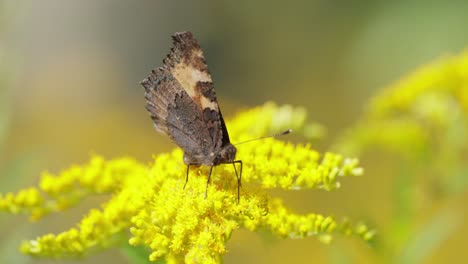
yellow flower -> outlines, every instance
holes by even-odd
[[[441,95],[445,99],[449,97],[455,102],[461,105],[466,113],[468,110],[468,50],[458,55],[445,57],[440,59],[429,65],[422,67],[410,75],[383,90],[379,95],[375,97],[370,106],[369,112],[376,116],[389,116],[404,112],[411,112],[414,108],[414,103],[419,101],[422,96],[430,95],[432,97]]]
[[[243,185],[240,202],[237,198],[237,184],[233,165],[222,165],[215,167],[212,182],[208,188],[208,197],[204,196],[208,171],[206,167],[195,168],[190,171],[188,186],[184,189],[186,167],[182,161],[182,151],[177,149],[169,153],[157,155],[151,165],[144,165],[130,158],[125,158],[107,161],[99,156],[93,156],[88,164],[74,166],[58,175],[44,173],[38,188],[30,188],[17,193],[0,196],[0,209],[8,212],[30,214],[34,221],[47,214],[64,210],[76,204],[87,196],[100,193],[112,193],[112,198],[99,209],[93,209],[73,228],[58,234],[47,234],[36,239],[24,242],[21,247],[22,252],[35,256],[58,258],[76,257],[115,245],[125,229],[131,231],[129,242],[132,246],[143,245],[151,250],[149,258],[152,262],[163,258],[169,263],[219,263],[227,251],[226,244],[234,230],[243,227],[253,231],[263,229],[285,238],[301,238],[314,235],[327,244],[336,232],[360,237],[365,240],[371,240],[375,233],[362,224],[352,224],[348,221],[339,222],[331,217],[313,213],[302,215],[295,214],[285,207],[279,199],[270,197],[266,191],[269,187],[290,190],[318,188],[332,190],[339,187],[339,178],[344,176],[361,175],[362,171],[356,159],[349,159],[333,153],[320,154],[307,145],[297,145],[273,139],[267,139],[238,146],[238,158],[244,161],[242,180]],[[302,109],[296,109],[289,106],[281,107],[269,103],[263,106],[241,113],[228,124],[234,142],[268,134],[288,127],[299,128],[304,124],[305,116]],[[296,112],[300,116],[294,119]],[[277,121],[278,113],[282,117]]]
[[[429,152],[435,156],[449,152],[453,153],[466,145],[465,137],[468,126],[468,60],[468,50],[458,55],[442,58],[429,65],[424,66],[408,76],[384,89],[371,101],[364,116],[357,125],[350,129],[336,145],[339,152],[355,155],[375,145],[387,150],[393,151],[407,158],[414,158],[427,157]]]

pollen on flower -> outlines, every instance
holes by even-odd
[[[169,263],[219,263],[228,251],[226,244],[235,230],[245,228],[252,231],[266,230],[282,238],[301,238],[313,236],[328,244],[336,233],[352,235],[368,240],[372,238],[372,230],[317,213],[296,214],[287,208],[280,199],[268,195],[268,189],[279,188],[286,190],[309,189],[333,190],[339,186],[339,178],[362,174],[358,160],[329,152],[321,154],[307,144],[294,144],[274,139],[267,139],[246,144],[238,148],[237,158],[244,161],[241,198],[237,201],[237,183],[233,166],[228,164],[216,166],[205,198],[207,167],[191,168],[188,183],[185,189],[185,167],[180,149],[155,156],[152,164],[143,164],[130,158],[107,160],[95,154],[88,163],[73,166],[56,175],[48,172],[43,173],[39,186],[0,196],[0,210],[17,214],[28,214],[37,221],[45,215],[62,211],[74,206],[88,196],[105,193],[110,194],[110,199],[98,208],[90,210],[75,227],[56,234],[46,234],[36,239],[23,242],[21,252],[38,257],[65,258],[80,257],[121,243],[119,238],[129,230],[131,235],[124,241],[132,246],[142,246],[151,250],[147,258],[151,261],[164,260]],[[278,107],[273,102],[240,114],[227,124],[235,142],[269,134],[285,128],[299,128],[304,125],[305,113],[304,109],[288,106]]]

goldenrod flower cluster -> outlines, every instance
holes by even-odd
[[[375,116],[390,116],[409,112],[420,113],[421,115],[428,114],[432,117],[437,118],[438,111],[444,110],[443,101],[452,100],[450,103],[459,104],[464,112],[468,112],[468,50],[458,55],[444,57],[434,62],[419,69],[405,78],[386,88],[379,95],[375,97],[370,106],[370,112]]]
[[[329,242],[335,233],[358,236],[365,240],[371,240],[375,232],[361,223],[354,224],[347,220],[337,221],[332,217],[314,213],[303,215],[295,214],[284,205],[280,199],[270,197],[266,190],[273,187],[290,190],[320,188],[326,190],[332,190],[339,187],[339,177],[362,175],[357,159],[349,159],[333,153],[320,154],[308,145],[299,145],[271,139],[239,145],[237,158],[244,161],[240,202],[237,198],[237,183],[233,165],[216,166],[206,199],[205,195],[207,168],[203,167],[191,169],[188,184],[184,190],[186,168],[182,160],[183,152],[179,149],[154,157],[154,162],[149,165],[142,164],[131,158],[105,160],[99,156],[93,156],[88,164],[73,166],[57,175],[43,173],[39,186],[0,196],[0,209],[7,212],[29,214],[34,221],[45,215],[72,207],[89,195],[108,193],[112,196],[101,208],[92,210],[73,228],[58,234],[49,234],[23,243],[20,250],[27,254],[40,257],[63,258],[80,256],[115,245],[118,237],[129,230],[131,235],[128,241],[132,246],[143,246],[150,249],[149,259],[153,261],[164,259],[169,263],[219,263],[227,251],[226,244],[233,231],[243,227],[253,231],[263,229],[285,238],[299,238],[316,235],[322,242]],[[280,107],[270,103],[240,114],[227,124],[233,143],[286,128],[300,128],[305,122],[305,110],[288,106]]]
[[[430,152],[435,154],[441,152],[441,148],[456,148],[467,145],[463,138],[455,138],[466,134],[468,115],[468,51],[455,56],[447,56],[421,68],[405,78],[386,88],[372,100],[364,116],[357,125],[350,130],[337,145],[339,151],[356,155],[372,146],[379,146],[384,149],[393,151],[407,158],[416,158],[426,156]]]
[[[392,206],[396,213],[390,219],[387,230],[383,230],[379,244],[383,262],[406,263],[422,262],[434,255],[434,251],[442,246],[455,230],[461,230],[456,222],[463,217],[464,210],[447,209],[460,193],[466,193],[468,186],[467,176],[468,132],[468,50],[457,55],[446,56],[421,68],[408,76],[384,89],[371,101],[363,117],[337,142],[335,150],[350,155],[358,155],[369,150],[379,149],[396,155],[386,161],[393,162],[394,166],[389,166],[395,186],[393,193]],[[374,156],[373,161],[380,161]]]

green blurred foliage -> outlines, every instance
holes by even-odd
[[[144,108],[143,92],[138,83],[153,67],[158,66],[170,47],[170,36],[174,31],[190,30],[194,32],[205,51],[224,115],[229,117],[238,109],[271,101],[305,106],[310,120],[324,125],[312,125],[304,131],[312,138],[321,138],[320,142],[312,141],[320,151],[326,150],[336,136],[359,121],[363,107],[379,88],[401,77],[407,72],[444,54],[458,52],[467,46],[468,5],[466,1],[253,1],[118,1],[0,0],[0,191],[14,190],[34,184],[42,169],[56,171],[73,163],[87,160],[91,151],[102,154],[109,158],[128,155],[150,162],[152,154],[166,151],[174,147],[166,137],[155,132]],[[461,163],[456,149],[466,137],[466,117],[461,117],[448,132],[440,150],[443,160],[430,164],[449,171],[453,177],[441,179],[430,170],[422,171],[430,157],[424,154],[416,155],[423,160],[402,162],[402,157],[373,149],[361,160],[367,174],[357,180],[344,181],[340,193],[298,192],[284,197],[292,207],[299,211],[337,212],[358,219],[366,218],[374,222],[384,241],[371,248],[358,241],[340,240],[328,248],[313,240],[283,241],[240,232],[233,237],[228,246],[231,251],[226,258],[225,263],[291,262],[376,263],[384,262],[405,263],[432,263],[455,262],[468,257],[464,247],[467,242],[468,226],[462,221],[466,216],[465,201],[468,169],[452,163]],[[23,227],[24,221],[12,222],[10,216],[1,215],[0,263],[47,262],[31,260],[12,250],[22,238],[69,228],[86,210],[81,208],[61,219],[34,226],[34,231]],[[87,263],[97,263],[103,259],[117,263],[131,262],[126,258],[113,252],[87,259]],[[409,142],[399,150],[417,149],[426,154],[425,145]],[[406,124],[399,120],[385,127],[391,132]],[[420,109],[437,109],[430,97]],[[428,200],[426,190],[431,190],[434,197]]]

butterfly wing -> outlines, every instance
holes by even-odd
[[[170,53],[164,60],[164,65],[152,71],[149,77],[141,82],[145,90],[145,97],[147,101],[146,108],[154,122],[156,129],[170,136],[172,140],[184,150],[185,154],[184,161],[188,164],[204,164],[209,165],[213,163],[213,153],[217,153],[225,146],[230,144],[228,133],[218,105],[212,80],[201,49],[197,41],[189,31],[173,34],[174,45]]]

